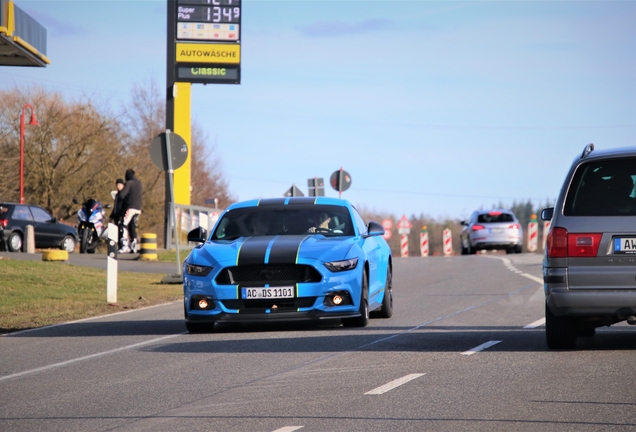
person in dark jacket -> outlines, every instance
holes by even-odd
[[[119,240],[119,245],[118,249],[122,247],[123,231],[124,204],[123,201],[119,195],[119,193],[124,187],[125,183],[123,179],[120,178],[116,180],[116,191],[111,191],[111,194],[114,200],[113,209],[109,217],[110,221],[118,226]]]
[[[124,187],[125,183],[123,179],[120,178],[116,180],[116,186],[117,190],[111,192],[114,200],[113,209],[110,214],[109,218],[113,223],[118,224],[120,219],[124,216],[123,207],[123,202],[119,194]]]
[[[123,204],[123,216],[122,223],[123,227],[122,246],[118,253],[126,253],[135,252],[137,247],[137,236],[136,229],[137,221],[142,209],[142,185],[140,181],[135,178],[135,171],[130,168],[126,170],[125,176],[126,182],[122,190],[118,194]]]

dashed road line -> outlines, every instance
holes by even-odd
[[[418,373],[420,374],[410,374],[403,377],[390,382],[386,384],[364,393],[366,395],[379,395],[387,392],[408,382],[418,378],[426,374]]]
[[[285,426],[287,427],[280,428],[272,432],[292,432],[300,429],[304,427],[305,426]]]
[[[494,340],[482,344],[478,346],[467,351],[460,353],[463,355],[467,355],[465,356],[471,355],[484,350],[497,344],[501,342],[503,342],[499,340]]]

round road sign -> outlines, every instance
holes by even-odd
[[[150,156],[153,163],[161,170],[166,171],[170,168],[174,170],[179,168],[186,162],[188,155],[188,147],[184,139],[178,134],[168,131],[160,134],[151,141],[150,148]],[[171,167],[168,166],[167,145],[168,139],[170,143]]]
[[[350,187],[351,183],[351,178],[350,174],[346,171],[341,169],[336,171],[331,175],[330,180],[331,185],[336,191],[340,192],[345,191]]]

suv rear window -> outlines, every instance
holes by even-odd
[[[507,213],[493,212],[492,213],[480,214],[477,220],[478,223],[488,223],[509,222],[513,222],[514,220],[512,215]]]
[[[578,167],[568,190],[564,210],[564,215],[569,216],[629,216],[636,215],[636,201],[634,187],[634,180],[636,176],[636,158],[623,158],[593,161],[582,164]]]

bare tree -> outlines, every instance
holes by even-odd
[[[72,203],[73,198],[80,200],[91,198],[101,200],[108,199],[108,186],[111,182],[110,175],[117,165],[122,148],[122,133],[119,123],[111,116],[104,114],[88,100],[66,102],[60,93],[52,93],[40,88],[26,90],[15,88],[0,93],[0,147],[6,156],[2,161],[2,175],[0,183],[0,193],[9,199],[18,200],[19,170],[19,115],[24,104],[30,103],[37,113],[39,126],[26,128],[24,151],[24,193],[26,202],[42,205],[62,219],[68,218],[77,206]]]

